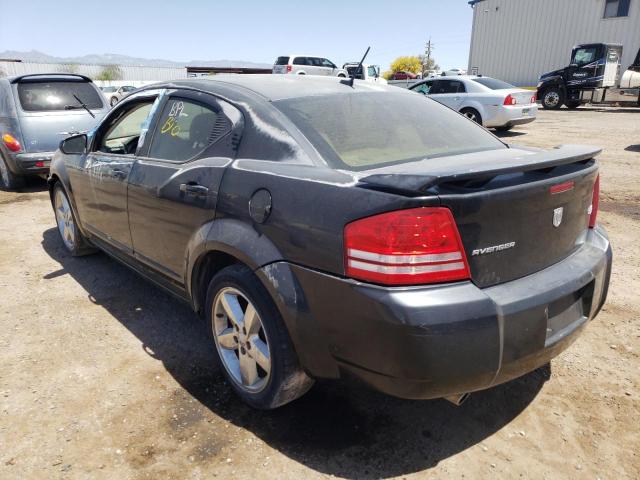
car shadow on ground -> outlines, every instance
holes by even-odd
[[[636,152],[640,152],[640,144],[636,144],[638,145],[630,145],[625,148],[625,151]]]
[[[89,301],[100,305],[140,340],[146,353],[163,362],[165,368],[187,393],[216,415],[252,432],[270,446],[290,458],[319,472],[348,478],[371,479],[409,474],[434,467],[441,461],[479,443],[507,425],[530,404],[550,376],[550,367],[546,366],[514,381],[474,395],[459,408],[443,400],[410,401],[393,398],[344,382],[320,381],[301,399],[274,411],[256,412],[238,401],[224,381],[216,365],[214,349],[207,339],[204,324],[187,305],[147,282],[103,253],[74,259],[64,250],[56,229],[52,228],[43,233],[43,249],[60,265],[60,269],[44,275],[46,279],[68,274],[87,291]],[[214,428],[210,423],[205,428]]]
[[[494,130],[493,132],[497,137],[502,138],[509,138],[522,136],[527,134],[527,132],[509,130],[511,131],[500,131]]]

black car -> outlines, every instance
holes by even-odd
[[[258,408],[275,408],[304,394],[316,378],[354,377],[383,392],[406,398],[448,397],[458,402],[464,394],[505,382],[545,364],[570,344],[604,304],[610,276],[611,250],[605,231],[595,223],[598,206],[598,149],[567,145],[550,151],[508,146],[480,126],[436,102],[403,89],[322,77],[239,75],[156,84],[136,92],[117,105],[93,131],[64,140],[51,165],[49,184],[58,226],[67,250],[78,256],[98,247],[190,303],[205,318],[229,383],[246,402]]]

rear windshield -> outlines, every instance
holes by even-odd
[[[515,88],[514,86],[503,81],[492,78],[486,77],[481,77],[477,78],[472,78],[473,81],[493,90],[508,89]]]
[[[287,65],[289,61],[289,57],[287,56],[281,56],[283,57],[278,57],[275,63],[275,65]]]
[[[17,87],[20,103],[24,111],[53,111],[79,108],[79,101],[73,96],[75,95],[91,109],[99,109],[103,108],[103,103],[98,92],[91,83],[86,82],[64,81],[49,81],[47,82],[28,82],[18,83]]]
[[[382,92],[378,93],[358,93],[297,98],[278,101],[273,104],[290,118],[321,154],[336,167],[358,170],[434,157],[505,148],[504,144],[482,128],[458,113],[432,100],[417,94]]]

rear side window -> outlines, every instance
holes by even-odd
[[[312,63],[308,61],[307,57],[295,57],[293,61],[293,64],[296,65],[311,65]]]
[[[506,82],[492,78],[486,77],[478,77],[471,80],[493,90],[508,89],[516,88],[514,86]]]
[[[287,65],[289,62],[289,57],[287,56],[280,56],[282,57],[278,57],[275,63],[275,65]]]
[[[55,111],[77,109],[82,107],[74,95],[76,96],[91,109],[99,109],[103,108],[103,103],[97,90],[89,82],[63,81],[50,81],[46,82],[24,82],[18,83],[17,87],[19,99],[23,110],[28,112],[47,111]]]
[[[395,163],[399,163],[450,155],[505,148],[504,144],[477,124],[469,121],[458,113],[428,98],[404,92],[400,93],[381,92],[315,96],[275,101],[274,105],[290,118],[326,160],[336,167],[357,170],[368,169]]]
[[[465,88],[463,83],[459,81],[455,80],[437,80],[431,92],[429,93],[436,94],[463,93],[465,92]]]
[[[178,98],[173,98],[168,101],[163,110],[150,146],[149,157],[175,161],[182,161],[190,159],[202,152],[230,130],[231,124],[221,111],[215,111],[212,107],[184,99]]]

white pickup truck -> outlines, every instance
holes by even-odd
[[[362,71],[358,70],[359,62],[349,62],[344,64],[342,68],[347,71],[349,76],[353,76],[359,80],[363,80],[374,83],[387,84],[387,81],[380,74],[380,68],[378,65],[366,64],[362,64]]]

